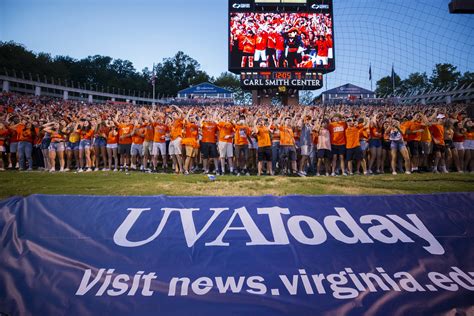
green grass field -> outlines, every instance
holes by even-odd
[[[101,172],[85,173],[65,173],[23,172],[7,171],[0,173],[0,199],[17,195],[26,196],[32,194],[68,194],[91,195],[171,195],[194,196],[200,195],[215,196],[221,196],[288,195],[292,194],[315,195],[330,195],[407,194],[453,192],[469,192],[474,191],[474,174],[423,174],[394,176],[390,175],[338,177],[311,177],[303,178],[287,177],[223,176],[211,181],[203,174],[189,176],[166,174],[146,174],[138,172],[124,173]]]

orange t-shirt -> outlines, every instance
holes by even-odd
[[[439,124],[434,124],[429,127],[432,137],[434,143],[440,145],[445,145],[444,138],[444,126]]]
[[[465,135],[465,139],[468,140],[474,140],[474,131],[470,131],[472,132],[466,132]]]
[[[267,127],[263,126],[261,127],[257,127],[258,131],[257,134],[257,138],[258,146],[259,148],[271,146],[270,131]]]
[[[186,146],[191,146],[195,148],[199,147],[198,146],[198,126],[194,123],[189,123],[189,122],[185,124],[185,133],[184,137],[182,141],[182,144]]]
[[[382,136],[381,128],[375,126],[371,126],[370,129],[370,139],[381,139],[383,135]]]
[[[235,145],[240,145],[238,146],[244,145],[248,145],[248,136],[250,136],[251,132],[250,128],[248,126],[240,125],[236,125],[235,128]]]
[[[154,129],[154,133],[153,142],[160,143],[165,143],[166,141],[165,137],[166,135],[169,131],[169,127],[166,125],[162,123],[154,123],[153,125]]]
[[[145,124],[144,123],[143,128],[145,128],[145,141],[148,142],[153,142],[154,138],[154,129],[153,124]]]
[[[359,131],[359,138],[364,140],[368,140],[369,134],[369,128],[364,127],[363,123],[358,125]]]
[[[33,141],[33,135],[31,131],[31,129],[26,129],[25,126],[26,125],[20,124],[16,127],[17,138],[18,136],[18,141],[28,142],[32,143]]]
[[[81,130],[80,132],[81,140],[91,140],[94,133],[94,131],[95,130],[91,129],[87,131]]]
[[[56,131],[54,131],[51,135],[51,142],[53,143],[62,142],[66,139],[65,138],[63,135]]]
[[[116,130],[112,130],[108,132],[107,137],[107,144],[117,144],[118,142],[118,132],[114,131]]]
[[[346,144],[346,148],[349,149],[355,148],[360,146],[360,130],[362,129],[354,126],[353,127],[349,127],[345,130]]]
[[[9,133],[10,133],[8,129],[1,129],[0,132],[0,146],[4,146],[6,138],[8,137]]]
[[[272,142],[276,142],[280,141],[280,135],[281,134],[277,133],[278,129],[276,126],[272,125],[271,124],[270,129],[273,130],[272,137]]]
[[[232,143],[232,137],[226,138],[224,137],[228,136],[231,136],[234,132],[234,126],[232,123],[226,122],[219,122],[217,126],[219,131],[219,141],[221,142],[225,142]]]
[[[217,124],[214,122],[203,121],[201,128],[202,132],[202,137],[201,141],[205,143],[216,143],[217,139],[216,134],[218,127],[217,129]]]
[[[346,144],[345,129],[347,128],[347,124],[344,122],[331,122],[328,129],[329,129],[331,141],[332,146],[333,145],[344,145]]]
[[[171,126],[171,131],[170,136],[171,140],[175,140],[175,139],[183,136],[183,133],[184,119],[181,119],[181,118],[174,121]]]
[[[428,126],[425,126],[421,136],[421,141],[431,143],[432,139],[430,131]]]
[[[123,144],[125,145],[132,144],[132,138],[131,136],[127,137],[121,139],[120,137],[123,135],[126,135],[131,133],[133,129],[133,125],[131,124],[120,124],[118,125],[119,131],[119,144]]]
[[[143,144],[144,140],[145,133],[145,129],[144,127],[140,127],[136,129],[134,134],[132,137],[132,143],[135,144],[139,144],[137,145]]]
[[[409,128],[410,132],[421,130],[424,130],[425,125],[420,122],[415,121],[411,121],[409,125],[408,126],[408,130]],[[407,138],[406,136],[407,141],[421,141],[423,131],[419,131],[419,132],[407,134]]]
[[[281,126],[279,127],[280,133],[280,145],[285,146],[290,146],[295,145],[294,141],[294,137],[293,130],[291,127],[287,126]]]

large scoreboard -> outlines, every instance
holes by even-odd
[[[258,87],[268,87],[280,82],[292,87],[304,89],[317,89],[322,87],[322,74],[334,71],[335,67],[333,12],[332,0],[229,0],[229,70],[241,76],[241,83],[244,88],[250,88],[249,83]]]

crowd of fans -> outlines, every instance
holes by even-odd
[[[137,170],[152,172],[174,172],[179,174],[206,173],[245,175],[253,174],[262,175],[338,175],[427,172],[443,173],[454,172],[474,172],[474,133],[473,122],[466,114],[466,105],[431,106],[427,105],[400,106],[394,105],[357,105],[276,107],[272,106],[177,106],[139,107],[131,105],[108,105],[49,99],[3,92],[0,96],[0,169],[39,170],[54,172],[128,171]]]

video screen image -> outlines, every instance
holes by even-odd
[[[334,67],[334,57],[333,26],[331,14],[315,13],[250,13],[230,12],[230,50],[229,57],[230,69],[236,71],[247,71],[255,69],[284,70],[300,70],[304,69],[333,71]]]

